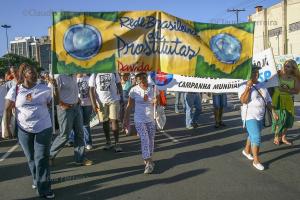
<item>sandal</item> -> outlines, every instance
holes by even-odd
[[[282,140],[282,143],[288,145],[288,146],[292,146],[293,144],[294,143],[287,141],[289,140]]]
[[[280,145],[281,143],[281,141],[279,137],[274,137],[273,143],[276,145]]]
[[[282,143],[281,142],[276,140],[274,140],[273,143],[278,146]]]

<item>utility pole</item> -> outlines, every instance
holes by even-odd
[[[236,16],[236,23],[239,23],[239,12],[245,11],[245,9],[227,9],[227,12],[235,12]]]
[[[280,48],[279,41],[279,31],[276,36],[277,40],[277,43],[278,55],[280,55],[280,50],[279,46]]]
[[[7,53],[9,53],[9,49],[8,40],[8,34],[7,29],[10,28],[11,28],[11,26],[6,24],[2,25],[1,26],[1,27],[6,29],[6,35],[7,49]]]

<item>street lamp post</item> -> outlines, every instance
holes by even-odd
[[[277,36],[277,43],[278,55],[280,55],[279,42],[279,34],[275,35]]]
[[[10,28],[11,28],[11,26],[6,24],[2,25],[1,26],[1,27],[6,29],[6,35],[7,49],[7,53],[9,53],[9,49],[8,40],[8,34],[7,29]]]

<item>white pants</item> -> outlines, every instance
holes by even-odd
[[[144,160],[147,159],[151,158],[154,150],[154,142],[156,129],[154,120],[153,122],[143,123],[139,122],[135,122],[135,126],[138,134],[141,140],[141,144],[142,156]]]

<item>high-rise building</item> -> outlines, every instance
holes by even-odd
[[[16,37],[14,41],[10,41],[10,52],[18,55],[33,59],[39,63],[41,68],[45,70],[49,70],[49,65],[51,62],[51,45],[50,38],[47,36],[43,36],[40,38],[33,37],[29,36],[31,37]]]
[[[50,40],[48,36],[44,36],[40,38],[39,39],[38,47],[39,57],[39,61],[41,68],[48,71],[49,70],[49,66],[51,62],[51,44]]]
[[[35,37],[16,37],[15,40],[11,41],[10,42],[10,52],[21,56],[29,58],[33,58],[32,55],[32,47],[31,43],[35,43],[36,39]]]
[[[300,7],[300,0],[284,0],[268,8],[264,8],[261,6],[256,6],[256,12],[249,16],[249,20],[255,22],[254,43],[254,54],[264,50],[270,47],[273,49],[274,55],[295,54],[300,54],[300,17],[299,13]]]

